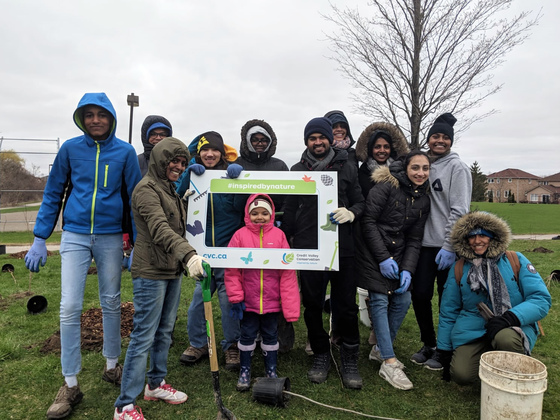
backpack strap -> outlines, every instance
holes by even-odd
[[[514,251],[508,251],[510,250],[506,251],[506,255],[513,269],[516,282],[519,283],[520,262],[517,253]]]
[[[465,258],[460,258],[460,259],[456,261],[454,271],[457,285],[460,285],[465,260],[463,259]]]

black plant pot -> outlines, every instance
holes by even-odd
[[[48,304],[47,300],[44,296],[40,295],[35,295],[28,300],[27,304],[27,308],[28,312],[34,315],[42,313],[46,311],[47,309]]]
[[[285,390],[290,392],[290,381],[288,377],[276,378],[272,378],[262,377],[257,379],[253,387],[252,394],[254,399],[259,402],[280,407],[285,407],[289,399],[289,395],[283,392]]]

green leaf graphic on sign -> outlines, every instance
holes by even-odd
[[[197,215],[199,212],[199,210],[198,210],[194,212],[193,215]]]
[[[331,204],[333,202],[332,198],[331,200],[329,200],[328,199],[327,204]]]
[[[293,262],[294,258],[294,254],[292,253],[288,254],[287,254],[285,258],[286,262],[290,263]]]
[[[267,260],[265,260],[264,259],[263,264],[268,264],[269,262],[268,258]]]
[[[243,176],[246,178],[250,176],[250,173],[247,173]]]

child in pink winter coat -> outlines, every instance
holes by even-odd
[[[277,338],[278,314],[281,310],[287,322],[296,322],[300,314],[300,298],[296,270],[226,268],[225,273],[225,282],[227,294],[232,306],[230,316],[241,321],[241,334],[239,344],[241,366],[239,379],[236,387],[238,391],[245,391],[250,388],[251,372],[251,357],[256,346],[256,338],[259,331],[262,337],[261,348],[263,352],[267,377],[277,377],[276,369],[279,344]],[[253,194],[249,198],[245,207],[245,226],[236,231],[229,243],[228,247],[259,248],[289,248],[285,234],[274,225],[275,211],[273,202],[267,194]]]

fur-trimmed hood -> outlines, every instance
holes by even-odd
[[[367,149],[369,140],[376,131],[383,131],[388,133],[393,140],[391,157],[394,159],[409,152],[408,144],[404,135],[400,129],[391,123],[383,122],[375,122],[366,127],[358,139],[356,146],[356,155],[359,161],[365,162],[368,158],[368,151]]]
[[[471,260],[477,257],[469,245],[467,236],[469,232],[476,228],[482,228],[493,233],[494,237],[490,241],[486,256],[489,258],[494,258],[505,252],[511,242],[511,230],[507,222],[495,215],[487,212],[479,211],[475,211],[462,216],[455,224],[451,232],[451,239],[454,250],[461,257]]]
[[[393,187],[398,188],[399,186],[399,181],[392,175],[390,170],[388,166],[384,166],[376,169],[371,175],[371,180],[375,183],[390,183]]]
[[[258,160],[266,160],[270,158],[275,154],[277,145],[277,137],[271,126],[263,120],[254,119],[245,123],[241,129],[241,141],[239,150],[242,157],[250,162],[254,162]],[[259,126],[266,130],[270,134],[271,142],[270,147],[264,152],[259,155],[256,153],[249,150],[247,143],[247,133],[251,128],[257,126]]]

